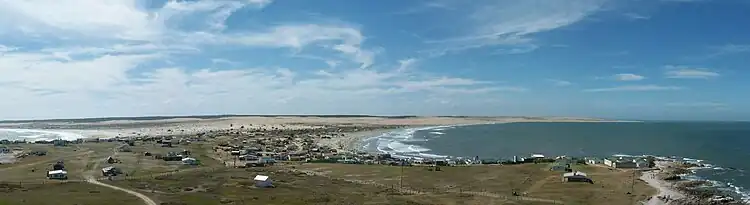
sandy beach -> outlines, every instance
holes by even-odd
[[[534,117],[403,117],[345,117],[293,116],[272,116],[264,117],[256,116],[252,117],[231,117],[208,119],[191,117],[156,120],[115,120],[95,122],[71,122],[63,121],[12,123],[0,123],[0,128],[37,129],[42,130],[75,133],[85,138],[106,138],[132,136],[136,135],[147,136],[178,134],[195,134],[243,127],[249,129],[265,129],[300,130],[317,128],[327,126],[354,125],[361,125],[376,126],[381,125],[413,127],[443,125],[458,125],[496,123],[527,122],[606,122],[605,120],[584,118],[552,117],[548,118]],[[349,133],[342,136],[332,136],[330,140],[324,140],[320,143],[332,145],[342,145],[348,148],[353,144],[367,136],[375,136],[387,130],[379,130],[360,133]]]
[[[684,199],[685,195],[677,191],[673,188],[673,184],[663,180],[657,178],[657,174],[661,171],[659,170],[652,171],[647,171],[642,174],[640,178],[648,184],[658,190],[657,195],[652,197],[646,202],[643,204],[650,205],[662,205],[671,204],[669,200]],[[657,163],[657,166],[661,163]]]

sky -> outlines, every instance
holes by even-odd
[[[709,120],[750,120],[750,0],[389,0],[369,1],[337,0],[169,0],[0,0],[0,97],[0,119],[32,119],[137,116],[233,114],[357,114],[380,115],[568,116],[619,119]]]

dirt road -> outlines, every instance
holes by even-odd
[[[157,203],[151,199],[149,197],[135,191],[119,187],[112,185],[106,184],[98,181],[94,178],[89,176],[86,181],[93,184],[106,187],[117,190],[125,192],[131,195],[133,195],[139,198],[144,201],[146,205],[157,205]]]

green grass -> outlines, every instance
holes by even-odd
[[[129,187],[142,192],[162,202],[167,203],[190,205],[207,205],[227,203],[242,204],[282,204],[286,205],[331,204],[464,204],[457,201],[472,201],[487,204],[497,200],[471,196],[460,196],[456,194],[414,195],[403,195],[378,187],[353,183],[340,180],[332,180],[323,177],[302,175],[279,171],[279,168],[255,168],[253,169],[225,169],[215,172],[200,172],[180,174],[154,179],[131,181],[115,181],[110,183],[118,186]],[[274,181],[276,188],[255,188],[252,178],[258,174],[265,174],[271,176]]]
[[[15,184],[10,185],[6,184],[0,184],[0,205],[16,205],[20,204],[29,205],[47,205],[51,204],[66,205],[99,205],[103,204],[112,205],[120,205],[143,204],[138,198],[119,191],[106,188],[85,183],[67,183],[65,184],[48,184],[44,185],[38,184],[25,184],[21,185]]]

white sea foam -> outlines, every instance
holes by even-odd
[[[0,139],[17,140],[25,140],[33,142],[36,141],[48,141],[57,139],[66,140],[74,140],[84,138],[84,136],[80,134],[68,132],[47,130],[21,129],[0,129],[0,133],[4,135],[0,135]]]
[[[368,150],[374,149],[378,152],[391,154],[393,157],[418,159],[431,158],[446,158],[449,156],[425,153],[431,151],[430,149],[419,145],[410,144],[409,142],[425,142],[430,140],[427,138],[415,137],[414,134],[418,131],[431,131],[430,134],[435,135],[443,135],[443,132],[437,132],[437,130],[444,130],[452,128],[454,126],[434,126],[432,127],[412,128],[394,131],[375,136],[364,140],[363,149]]]

